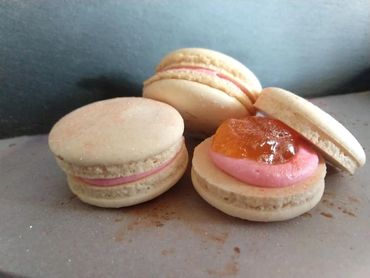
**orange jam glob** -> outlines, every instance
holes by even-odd
[[[230,119],[223,122],[217,130],[213,138],[212,146],[212,150],[226,156],[236,158],[245,158],[269,164],[279,164],[287,162],[292,159],[297,151],[298,146],[301,136],[296,132],[278,120],[262,117],[249,116],[241,119]]]

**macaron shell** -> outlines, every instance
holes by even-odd
[[[144,87],[143,96],[149,98],[161,101],[169,104],[177,109],[184,119],[187,132],[194,134],[198,134],[201,136],[213,134],[219,125],[227,118],[238,118],[250,115],[250,112],[237,99],[226,94],[217,89],[212,88],[206,85],[191,81],[175,79],[164,79],[152,83]]]
[[[295,130],[313,144],[330,163],[353,174],[357,168],[363,166],[366,160],[366,156],[362,147],[355,137],[340,123],[330,115],[319,108],[310,102],[288,91],[278,88],[265,88],[262,92],[254,106],[268,115],[281,121]]]
[[[267,188],[252,186],[239,181],[223,172],[214,165],[208,154],[209,149],[211,145],[211,138],[208,138],[195,148],[192,164],[192,178],[193,184],[198,193],[211,205],[232,216],[253,221],[278,221],[290,219],[306,212],[314,207],[320,200],[324,191],[324,179],[326,172],[326,167],[323,159],[320,157],[319,165],[314,175],[306,180],[291,186],[279,188]]]
[[[89,204],[101,207],[112,208],[116,208],[129,206],[141,203],[152,199],[162,194],[176,184],[183,175],[187,167],[188,159],[188,153],[185,144],[183,144],[180,153],[174,161],[162,170],[157,173],[134,182],[108,187],[91,186],[84,183],[79,179],[70,175],[67,175],[68,184],[72,192],[82,201]]]
[[[49,135],[49,145],[52,151],[57,157],[70,163],[83,166],[100,165],[119,165],[136,161],[140,161],[165,151],[179,141],[183,134],[184,124],[181,115],[172,107],[166,104],[149,99],[134,97],[111,99],[97,102],[84,106],[68,114],[55,124]]]
[[[250,93],[250,96],[253,101],[257,98],[262,89],[262,87],[259,81],[252,71],[251,71],[240,62],[233,58],[220,52],[212,50],[200,48],[182,48],[174,51],[165,56],[157,67],[157,72],[167,68],[183,66],[200,66],[214,70],[229,76],[235,78],[244,85]]]
[[[196,72],[188,70],[167,70],[169,71],[160,72],[156,74],[152,77],[144,82],[144,92],[146,86],[159,80],[171,79],[175,79],[191,81],[199,83],[219,90],[225,93],[231,97],[233,97],[240,101],[251,114],[255,114],[255,109],[252,102],[246,94],[238,87],[232,83],[224,79],[200,72]]]

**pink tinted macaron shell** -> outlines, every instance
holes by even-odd
[[[148,99],[132,97],[111,99],[97,102],[84,106],[68,114],[56,123],[49,134],[49,145],[59,165],[66,174],[70,189],[84,202],[103,207],[121,207],[140,203],[151,199],[163,193],[175,184],[182,176],[186,168],[188,156],[183,137],[184,124],[181,115],[172,107],[164,103]]]

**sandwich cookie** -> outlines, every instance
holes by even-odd
[[[332,134],[317,138],[317,131],[315,119],[325,116],[326,123],[330,125],[336,124],[341,126],[340,132],[347,135],[351,133],[326,113],[307,101],[288,92],[277,89],[264,89],[255,106],[276,120],[268,117],[248,117],[241,119],[229,119],[220,126],[214,136],[205,140],[195,148],[192,165],[192,179],[194,187],[203,198],[211,205],[232,216],[254,221],[278,221],[290,219],[300,215],[312,209],[320,200],[324,191],[324,178],[326,174],[326,165],[323,157],[327,157],[327,151],[322,151],[321,146],[330,146],[337,145],[336,137]],[[365,156],[357,140],[351,135],[352,144],[353,148],[345,151],[355,157],[359,168],[365,161]],[[335,157],[334,161],[348,161],[343,151],[332,152]],[[284,106],[275,107],[277,102],[287,104]],[[311,138],[316,138],[321,145],[315,144]],[[332,131],[329,127],[320,126],[325,130]],[[288,120],[282,115],[288,115]],[[295,121],[293,126],[290,121]],[[342,165],[341,168],[348,169]]]
[[[226,55],[216,51],[199,48],[184,48],[172,52],[163,58],[157,67],[155,75],[144,82],[143,96],[167,103],[174,107],[180,112],[184,119],[187,132],[193,135],[203,137],[213,134],[217,127],[226,119],[234,117],[237,118],[255,114],[255,109],[253,105],[259,94],[262,89],[260,82],[254,74],[242,64],[236,60]]]
[[[121,207],[133,205],[150,200],[163,193],[175,184],[183,175],[187,166],[188,156],[183,137],[184,124],[181,115],[172,107],[164,103],[148,99],[131,97],[99,101],[82,107],[65,116],[55,124],[49,135],[49,147],[54,154],[59,165],[66,174],[69,187],[83,202],[102,207]]]

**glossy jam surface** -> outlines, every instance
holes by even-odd
[[[214,136],[212,144],[212,150],[225,156],[233,158],[245,158],[267,164],[280,164],[288,162],[293,158],[297,151],[301,138],[299,134],[278,120],[262,117],[251,116],[241,119],[229,119],[222,123]]]

